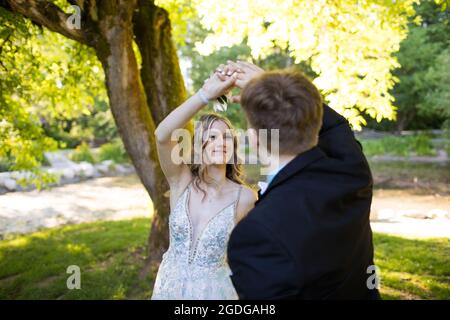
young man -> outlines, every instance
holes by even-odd
[[[275,71],[261,73],[246,83],[241,95],[241,103],[252,129],[279,129],[279,166],[268,179],[268,188],[260,194],[254,209],[236,226],[230,237],[228,248],[228,260],[233,274],[231,278],[240,299],[375,299],[379,297],[377,290],[370,285],[368,269],[373,263],[373,249],[369,215],[372,196],[372,178],[368,164],[346,120],[324,104],[316,87],[302,74],[292,71]],[[264,145],[264,141],[258,141],[270,152],[270,145]],[[273,161],[278,155],[272,153]]]

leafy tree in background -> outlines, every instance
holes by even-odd
[[[410,30],[408,36],[401,44],[400,50],[397,55],[401,68],[397,69],[393,74],[398,77],[399,82],[394,88],[392,92],[395,98],[395,104],[398,108],[398,119],[396,126],[398,130],[413,129],[438,128],[445,120],[450,118],[450,41],[449,37],[450,31],[450,17],[449,8],[443,4],[437,4],[433,1],[423,1],[417,8],[417,13],[420,18],[420,23],[410,22],[409,26]]]
[[[251,55],[251,49],[244,40],[241,44],[220,48],[206,56],[200,54],[196,48],[196,43],[204,41],[209,33],[195,17],[189,24],[185,37],[182,44],[179,43],[179,49],[183,58],[187,59],[190,65],[188,69],[190,83],[188,89],[191,93],[196,92],[203,84],[205,79],[209,77],[212,71],[219,65],[229,60],[247,60],[251,59],[254,63],[266,70],[282,68],[288,67],[293,65],[293,60],[286,51],[278,47],[274,47],[271,54],[262,59],[253,59]],[[242,109],[239,104],[230,104],[225,114],[236,128],[246,129],[247,125]],[[301,70],[311,74],[311,70],[304,64],[297,65]],[[202,113],[212,111],[208,109],[204,109],[198,115],[199,118]]]
[[[22,19],[0,9],[0,51],[1,57],[0,66],[0,157],[3,162],[1,167],[16,169],[34,169],[42,159],[42,153],[46,150],[55,148],[57,143],[45,136],[39,122],[39,118],[31,112],[29,105],[22,102],[29,96],[32,85],[32,79],[35,74],[35,62],[31,55],[31,46],[28,40],[31,36],[28,26]],[[27,62],[19,67],[15,62],[22,60]],[[21,38],[21,42],[15,44],[15,38]]]
[[[104,77],[101,67],[92,51],[83,46],[60,35],[38,27],[0,7],[0,39],[2,39],[0,57],[0,92],[2,127],[3,134],[0,145],[0,157],[11,162],[11,169],[35,169],[42,160],[43,152],[56,148],[57,142],[70,141],[77,137],[74,131],[76,120],[81,118],[92,119],[93,106],[102,104],[104,112],[109,111],[104,84]],[[78,127],[80,135],[83,128]],[[61,142],[58,147],[65,147]]]
[[[366,123],[362,113],[378,120],[395,118],[393,99],[389,91],[394,86],[396,78],[390,72],[399,65],[393,53],[398,51],[400,42],[406,37],[408,18],[414,15],[413,4],[419,2],[415,0],[394,1],[376,0],[369,1],[343,0],[336,1],[326,0],[311,1],[303,0],[246,0],[235,2],[227,0],[206,1],[161,0],[157,2],[172,12],[176,9],[172,20],[176,26],[186,24],[186,19],[177,20],[183,3],[188,2],[195,8],[202,24],[210,32],[204,41],[196,45],[201,54],[208,55],[219,48],[242,44],[244,40],[251,49],[251,56],[256,59],[264,58],[273,53],[274,46],[286,50],[296,63],[307,62],[317,77],[313,80],[325,97],[329,105],[345,116],[357,130]]]
[[[69,117],[62,115],[56,117],[46,118],[41,118],[42,126],[46,135],[52,138],[58,142],[61,148],[74,148],[84,142],[86,142],[95,147],[112,140],[118,137],[118,133],[108,103],[99,99],[95,98],[93,105],[88,106],[89,114],[81,114],[77,116]]]

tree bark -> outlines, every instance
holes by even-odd
[[[141,77],[142,78],[149,106],[158,105],[160,108],[151,108],[152,116],[157,125],[164,119],[171,110],[181,104],[186,98],[185,86],[181,72],[175,46],[172,41],[171,26],[168,14],[164,9],[157,7],[149,0],[138,0],[138,8],[133,17],[135,39],[140,51],[142,60]]]
[[[140,72],[148,104],[154,121],[157,126],[169,113],[186,99],[186,91],[177,56],[176,49],[172,41],[170,20],[168,14],[164,9],[157,7],[149,0],[138,0],[138,10],[135,11],[133,19],[135,40],[141,54],[142,64]],[[149,258],[148,263],[160,260],[163,252],[168,247],[168,216],[170,211],[167,193],[169,187],[160,170],[161,176],[155,181],[158,181],[156,199],[154,207],[155,213],[152,224],[148,242]],[[187,125],[188,129],[192,130],[192,125]],[[147,265],[147,269],[151,266]]]
[[[71,14],[66,14],[57,5],[45,0],[0,0],[0,6],[1,6],[11,11],[24,16],[28,18],[37,24],[44,26],[50,30],[61,34],[71,39],[87,45],[90,45],[95,42],[94,35],[91,31],[89,25],[85,24],[82,29],[72,29],[67,26],[67,21]]]
[[[152,264],[159,261],[168,244],[168,227],[169,203],[167,195],[169,188],[160,168],[157,155],[154,133],[157,123],[171,110],[179,104],[179,96],[176,100],[174,96],[185,95],[184,86],[169,94],[158,91],[168,86],[160,83],[164,81],[171,83],[171,74],[167,73],[168,77],[158,75],[160,71],[177,69],[181,78],[177,58],[171,60],[171,64],[159,68],[155,68],[154,58],[164,54],[159,51],[163,48],[147,46],[154,39],[155,33],[159,33],[158,26],[148,22],[140,27],[148,29],[137,38],[142,46],[143,68],[139,71],[133,47],[133,24],[131,20],[134,11],[139,12],[143,9],[126,6],[122,11],[112,16],[103,17],[99,20],[100,32],[104,36],[105,44],[101,43],[96,50],[104,67],[112,112],[120,134],[142,182],[150,194],[154,207],[154,211],[147,249],[148,253],[147,263],[141,275],[145,275],[149,271]],[[170,38],[163,41],[172,46]],[[153,115],[162,115],[156,121]],[[141,80],[142,74],[146,78],[143,84]],[[153,6],[153,12],[158,10]],[[103,52],[104,48],[110,49]]]

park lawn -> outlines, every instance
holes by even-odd
[[[138,274],[144,263],[144,250],[150,223],[149,219],[134,219],[122,221],[108,221],[68,226],[46,230],[0,242],[0,299],[149,299],[151,291],[152,274],[145,279],[139,281]],[[380,234],[375,234],[376,262],[381,272],[381,292],[384,299],[450,299],[450,239],[413,240]],[[69,290],[66,286],[66,281],[69,276],[65,271],[69,265],[78,265],[81,270],[81,290]]]
[[[107,221],[67,226],[58,228],[50,229],[24,236],[20,236],[13,239],[0,241],[0,299],[144,299],[149,297],[151,279],[147,278],[143,281],[138,281],[138,274],[144,262],[144,249],[150,225],[150,220],[141,218],[121,221]],[[69,265],[76,265],[80,267],[81,273],[81,290],[67,290],[66,281],[69,276],[66,272]]]
[[[381,280],[380,282],[381,292],[384,299],[450,299],[450,239],[446,238],[422,239],[408,239],[400,237],[377,233],[374,234],[375,257],[375,263],[379,268],[381,272]]]

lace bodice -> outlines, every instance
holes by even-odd
[[[189,201],[191,189],[190,183],[177,201],[169,216],[170,245],[162,260],[155,284],[152,299],[238,299],[236,294],[229,278],[230,272],[227,262],[226,254],[228,239],[235,224],[235,214],[240,192],[242,187],[240,187],[236,200],[212,216],[201,230],[197,231],[197,235],[195,239],[189,211]]]

